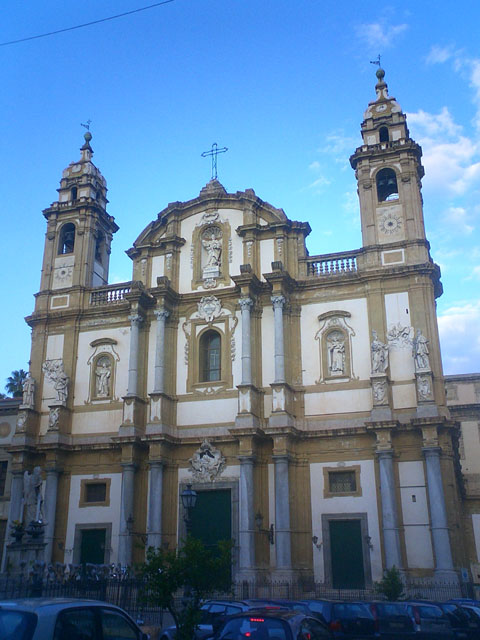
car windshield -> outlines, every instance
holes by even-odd
[[[391,603],[375,603],[375,605],[378,615],[384,617],[404,615],[405,617],[407,614],[406,608],[404,604]]]
[[[360,617],[366,618],[372,618],[372,615],[367,606],[363,604],[359,603],[347,603],[343,604],[334,604],[334,616],[343,619],[348,619]]]
[[[283,621],[273,618],[268,618],[261,616],[247,616],[233,619],[227,622],[221,633],[220,638],[223,640],[271,640],[290,640],[290,636],[288,627]]]
[[[0,609],[0,638],[3,640],[31,640],[36,625],[37,617],[35,614],[16,610],[4,610]]]

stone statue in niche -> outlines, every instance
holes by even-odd
[[[23,489],[23,499],[25,507],[24,523],[27,525],[31,522],[36,522],[43,521],[42,507],[43,503],[42,492],[42,483],[41,468],[38,466],[34,468],[32,475],[26,470],[24,474]]]
[[[413,353],[415,364],[416,370],[423,369],[430,369],[429,356],[428,341],[422,333],[420,329],[417,329],[415,337],[413,341]]]
[[[110,393],[111,363],[108,357],[104,356],[97,360],[95,371],[95,391],[97,397],[108,397]]]
[[[345,342],[344,335],[339,331],[333,331],[328,334],[327,339],[328,365],[329,375],[335,376],[336,375],[344,375],[345,371]]]
[[[23,394],[22,405],[33,408],[34,404],[35,380],[31,375],[29,371],[26,377],[23,382],[22,386]]]
[[[202,259],[202,273],[204,278],[211,278],[219,275],[220,273],[222,246],[222,230],[217,226],[211,226],[203,231],[201,238],[202,245],[205,253],[206,254],[205,259]]]
[[[374,330],[372,331],[373,339],[371,345],[372,373],[385,373],[388,366],[388,361],[389,357],[387,345],[381,342],[378,338],[377,332]]]

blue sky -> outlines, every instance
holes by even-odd
[[[445,373],[480,372],[480,54],[478,50],[479,2],[466,0],[455,3],[405,0],[391,3],[315,0],[176,0],[168,4],[112,21],[42,39],[1,47],[2,91],[0,105],[3,157],[0,186],[3,233],[1,254],[2,290],[0,386],[13,369],[28,368],[30,331],[22,318],[32,312],[39,284],[45,229],[42,210],[54,201],[62,170],[78,157],[84,131],[79,123],[92,120],[94,160],[108,182],[109,209],[121,229],[114,237],[110,274],[111,282],[131,280],[130,259],[124,254],[140,232],[169,202],[194,198],[210,177],[210,163],[200,155],[215,142],[230,149],[219,160],[219,178],[229,192],[253,188],[259,197],[284,210],[291,219],[308,220],[313,230],[307,241],[311,255],[360,248],[361,240],[355,179],[347,158],[361,142],[360,125],[367,103],[374,98],[375,67],[368,63],[380,53],[390,91],[408,115],[410,134],[423,146],[426,175],[423,181],[426,226],[434,260],[441,266],[445,294],[437,301]],[[92,21],[151,4],[140,0],[84,0],[80,3],[46,0],[2,0],[1,43]]]

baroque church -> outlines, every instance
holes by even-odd
[[[362,142],[349,158],[358,184],[363,247],[335,254],[310,256],[306,247],[310,224],[293,220],[249,190],[230,193],[214,178],[191,201],[170,203],[140,234],[128,251],[133,266],[132,281],[108,285],[109,256],[117,224],[107,210],[107,182],[92,161],[91,132],[86,132],[80,159],[63,170],[57,200],[44,210],[46,231],[41,283],[32,314],[26,320],[32,330],[30,371],[11,434],[0,432],[10,475],[4,566],[15,545],[9,536],[13,522],[33,518],[31,491],[36,482],[43,499],[34,516],[44,522],[44,562],[130,565],[142,561],[146,546],[175,548],[187,534],[181,495],[190,484],[198,498],[190,513],[192,533],[210,544],[222,539],[234,540],[233,572],[235,580],[308,578],[335,587],[368,587],[394,564],[408,575],[456,580],[463,570],[475,581],[480,548],[479,375],[443,378],[435,302],[442,293],[439,268],[431,258],[423,221],[421,147],[410,137],[405,115],[395,98],[389,96],[382,69],[377,70],[376,98],[367,107],[361,127]]]

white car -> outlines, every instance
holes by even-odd
[[[120,608],[101,601],[69,598],[26,598],[28,599],[6,600],[0,601],[0,640],[149,640],[149,636],[143,632],[127,613]]]

